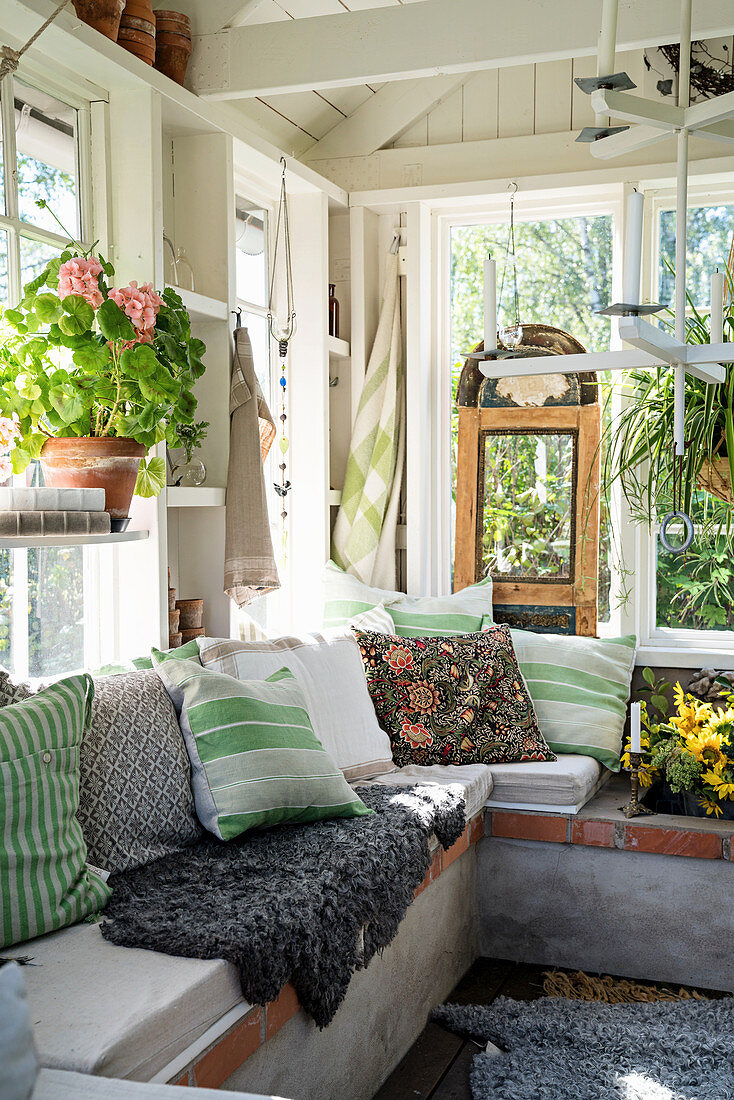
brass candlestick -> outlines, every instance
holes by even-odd
[[[630,818],[635,816],[655,814],[655,812],[641,803],[638,798],[639,788],[639,768],[642,761],[642,754],[629,752],[630,766],[629,770],[631,787],[631,794],[630,801],[619,810],[624,813],[625,817]]]

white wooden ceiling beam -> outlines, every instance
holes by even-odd
[[[391,141],[458,87],[466,78],[464,74],[392,82],[384,86],[346,118],[334,127],[319,141],[308,149],[304,158],[307,162],[337,157],[368,156]]]
[[[431,0],[289,21],[235,27],[219,34],[197,36],[189,70],[190,86],[201,96],[226,99],[259,96],[472,71],[596,54],[599,26],[599,4],[583,1],[574,5],[572,18],[560,18],[556,0]],[[617,47],[620,52],[674,41],[678,34],[678,9],[670,0],[620,0]],[[718,0],[696,0],[693,32],[696,38],[720,37],[732,33],[734,20],[729,6]]]

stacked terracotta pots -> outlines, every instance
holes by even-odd
[[[183,644],[195,638],[204,635],[203,620],[203,613],[204,601],[200,599],[187,599],[185,600],[177,600],[175,605],[180,614],[179,627]]]
[[[152,66],[155,60],[156,52],[156,17],[153,11],[151,0],[127,0],[121,19],[117,40],[119,44],[146,63]]]
[[[179,84],[183,84],[187,66],[192,49],[190,20],[185,14],[170,10],[157,10],[156,15],[156,37],[155,68]]]
[[[117,38],[122,12],[125,5],[125,0],[72,0],[77,15],[81,20],[115,42]]]

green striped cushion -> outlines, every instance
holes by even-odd
[[[0,708],[0,948],[17,943],[79,921],[104,906],[111,891],[86,864],[86,847],[76,813],[79,803],[79,757],[83,731],[88,720],[95,687],[90,676],[83,674],[63,679],[26,700]]]
[[[148,670],[154,667],[152,655],[132,659],[123,663],[109,664],[93,671],[92,675],[98,677],[140,670]],[[192,658],[199,659],[199,650],[196,638],[183,645],[173,649],[160,651],[153,647],[152,652],[158,655],[158,660],[163,660],[170,656],[185,659]]]
[[[192,782],[197,812],[203,826],[225,841],[253,828],[287,822],[309,822],[328,818],[360,816],[371,813],[351,788],[314,733],[302,691],[290,670],[283,668],[262,681],[241,681],[193,662],[169,658],[155,667],[180,715],[181,726],[192,766]]]
[[[330,561],[326,566],[324,579],[325,587],[324,627],[343,626],[364,612],[383,604],[393,621],[395,634],[404,637],[413,637],[467,634],[479,631],[484,617],[492,618],[492,581],[490,577],[451,595],[442,597],[412,597],[399,592],[382,590],[365,584]]]
[[[586,637],[535,633],[513,629],[511,633],[520,668],[532,699],[540,728],[549,746],[558,754],[570,753],[592,756],[614,772],[619,771],[621,746],[636,650],[635,635],[600,639]]]

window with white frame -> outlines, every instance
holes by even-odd
[[[610,323],[595,314],[612,300],[613,208],[602,205],[551,210],[551,200],[544,211],[541,203],[524,213],[521,197],[516,206],[515,240],[520,320],[554,325],[572,334],[590,351],[609,350]],[[493,506],[485,508],[486,565],[493,570],[519,576],[534,573],[563,575],[569,519],[570,499],[563,474],[565,458],[539,436],[530,435],[498,443],[504,449],[490,465],[496,479],[487,491]],[[449,227],[448,247],[450,312],[449,330],[451,373],[452,497],[455,501],[457,428],[456,392],[465,357],[482,335],[483,287],[482,264],[489,251],[497,263],[499,328],[514,322],[514,284],[511,258],[507,256],[508,218],[506,209],[497,215],[456,218]],[[607,513],[603,508],[600,554],[599,620],[606,621],[610,611],[610,576]]]
[[[255,371],[263,394],[277,423],[276,391],[277,381],[273,377],[267,316],[269,287],[269,209],[262,204],[238,195],[236,202],[236,289],[237,307],[240,312],[239,322],[247,328],[252,347]],[[279,510],[273,488],[274,478],[275,448],[271,448],[263,470],[271,520],[271,534],[277,554],[278,530],[276,522]],[[249,618],[265,629],[272,615],[271,600],[266,596],[255,600],[239,613],[235,612],[241,632]]]
[[[718,521],[725,520],[728,509],[708,494],[700,493],[694,497],[692,512],[697,531],[692,546],[685,555],[668,555],[654,539],[648,556],[649,590],[655,597],[645,609],[649,617],[648,630],[650,642],[685,641],[706,646],[731,645],[734,628],[734,541]],[[714,196],[692,201],[687,213],[687,262],[686,285],[689,298],[688,315],[701,314],[706,324],[710,305],[710,276],[716,269],[725,270],[734,231],[734,195],[723,191],[718,198]],[[665,304],[674,301],[675,209],[670,199],[660,196],[654,202],[655,251],[653,266],[655,299]]]
[[[80,142],[88,143],[87,116],[80,104],[73,105],[10,74],[0,84],[0,104],[2,119],[2,203],[0,207],[0,304],[16,304],[22,296],[22,290],[65,245],[68,239],[55,218],[75,237],[84,235],[86,227],[82,213],[89,183],[81,169]],[[40,549],[0,550],[0,662],[19,677],[48,677],[88,664],[84,620],[91,575],[97,564],[83,547],[52,547]],[[40,470],[34,463],[22,477],[23,484],[39,484]],[[46,200],[48,208],[39,208],[37,200]]]

